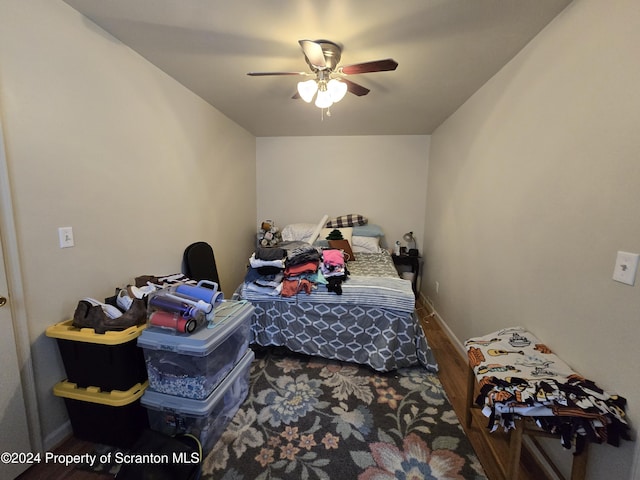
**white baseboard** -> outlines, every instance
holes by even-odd
[[[437,318],[445,331],[450,340],[456,347],[459,353],[466,359],[467,355],[466,350],[463,343],[460,341],[437,311],[434,306],[432,302],[420,292],[420,296],[423,302],[428,308]]]
[[[435,308],[432,302],[420,292],[420,295],[422,300],[429,310],[436,316],[448,337],[457,349],[461,356],[466,360],[467,356],[466,349],[462,341],[455,335],[446,322],[440,315]],[[552,480],[564,480],[558,476],[553,468],[547,460],[545,454],[543,454],[538,446],[531,441],[527,436],[523,436],[523,443],[527,448],[536,461],[540,464],[547,474]]]
[[[56,429],[44,438],[44,447],[45,451],[51,451],[73,434],[72,426],[69,420],[68,420]]]

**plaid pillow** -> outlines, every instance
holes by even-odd
[[[330,220],[326,223],[326,228],[335,228],[352,227],[358,225],[366,225],[368,221],[367,217],[357,214],[349,214],[334,218]]]

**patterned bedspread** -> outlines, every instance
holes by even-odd
[[[399,278],[390,254],[357,253],[355,261],[348,263],[349,277],[342,285],[342,295],[338,295],[320,284],[311,294],[299,293],[292,297],[275,297],[251,290],[246,283],[241,285],[238,296],[251,302],[256,307],[252,330],[254,343],[265,346],[270,345],[285,346],[294,352],[368,365],[377,371],[388,371],[420,363],[430,370],[437,371],[437,363],[428,345],[422,329],[415,315],[415,298],[410,281]]]
[[[356,260],[347,264],[351,277],[363,276],[370,277],[382,277],[393,278],[398,276],[397,272],[392,259],[388,253],[354,253]]]

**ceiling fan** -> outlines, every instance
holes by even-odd
[[[301,98],[309,104],[315,96],[315,105],[322,109],[328,108],[343,98],[347,91],[357,96],[363,96],[369,93],[369,89],[346,78],[346,76],[367,73],[396,70],[398,63],[391,58],[343,66],[339,66],[342,50],[339,45],[328,40],[298,40],[307,62],[312,72],[250,72],[246,75],[253,76],[289,75],[310,76],[315,78],[298,83],[298,91],[292,98]]]

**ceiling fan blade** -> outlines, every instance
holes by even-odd
[[[389,71],[397,69],[398,64],[395,60],[388,58],[390,59],[385,59],[344,66],[339,69],[341,73],[350,75],[383,71]]]
[[[323,50],[320,44],[316,42],[309,40],[299,40],[299,43],[309,63],[314,67],[318,69],[322,70],[326,68],[326,61]]]
[[[304,72],[250,72],[246,75],[253,76],[266,76],[281,75],[279,76],[286,75],[308,75],[308,73]]]
[[[358,96],[362,96],[367,95],[370,91],[370,90],[363,86],[349,80],[345,78],[342,78],[339,80],[347,84],[347,88],[349,92]]]

